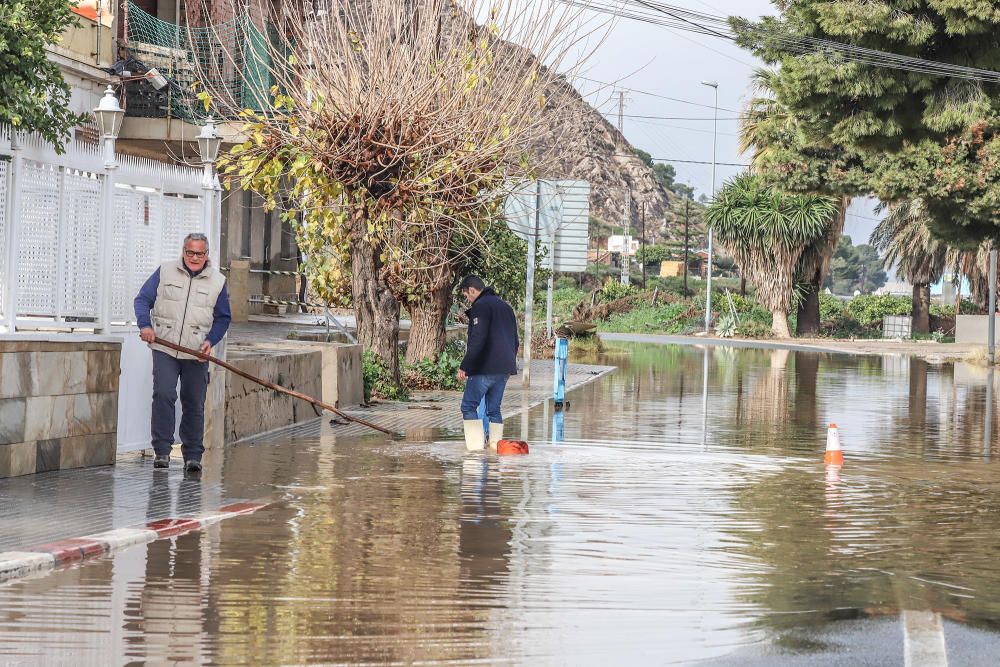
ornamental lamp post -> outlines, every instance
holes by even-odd
[[[107,240],[101,244],[100,255],[100,289],[98,301],[98,320],[96,329],[105,333],[109,329],[111,317],[112,285],[112,272],[110,268],[110,249],[115,226],[114,224],[115,174],[118,167],[115,144],[120,133],[125,113],[119,103],[113,87],[109,85],[98,105],[92,112],[104,145],[104,161],[105,173],[102,184],[102,238]]]
[[[114,169],[117,165],[115,153],[115,141],[119,136],[125,112],[119,104],[113,87],[109,85],[106,90],[98,105],[93,111],[94,116],[103,140],[105,153],[105,168]]]
[[[214,118],[209,115],[197,138],[200,156],[204,171],[202,184],[203,214],[203,228],[209,237],[210,258],[218,266],[220,251],[218,247],[219,236],[216,232],[216,217],[214,213],[214,200],[216,179],[214,166],[221,148],[222,138],[216,127]]]

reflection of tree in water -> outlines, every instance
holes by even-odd
[[[897,613],[903,609],[930,609],[954,620],[992,626],[1000,619],[1000,574],[995,565],[995,536],[1000,529],[1000,515],[995,506],[1000,480],[992,469],[971,462],[963,465],[896,461],[849,465],[837,475],[825,476],[822,466],[790,466],[778,473],[754,480],[735,493],[734,507],[743,521],[731,531],[740,546],[733,548],[758,565],[749,567],[742,600],[762,610],[761,626],[780,633],[848,618]]]
[[[787,350],[773,350],[756,355],[756,362],[748,366],[740,366],[737,373],[733,414],[736,437],[742,445],[751,448],[795,447],[805,445],[811,449],[815,443],[818,424],[817,380],[819,373],[821,355],[809,353],[791,353]],[[761,363],[761,357],[767,358],[768,364]]]

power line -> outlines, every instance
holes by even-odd
[[[712,121],[716,120],[723,121],[735,121],[742,120],[742,117],[721,117],[717,119],[710,117],[671,116],[648,115],[628,114],[623,114],[624,118],[659,120],[703,121]],[[603,112],[607,115],[611,115],[612,112]]]
[[[714,106],[683,99],[671,97],[638,89],[621,86],[616,83],[611,83],[582,76],[576,76],[576,78],[629,92],[645,95],[656,98],[714,110]],[[717,107],[722,111],[726,111],[739,114],[740,111],[721,107]]]
[[[673,129],[688,132],[707,134],[717,134],[721,136],[737,137],[741,136],[735,133],[726,132],[681,126],[653,121],[645,120],[635,120],[635,122],[640,124]]]
[[[655,162],[696,164],[709,165],[714,164],[710,161],[679,159],[663,158],[655,157],[650,157],[649,159]],[[747,164],[735,163],[715,162],[716,165],[723,166],[741,167],[745,168],[751,166]],[[614,157],[638,157],[636,154],[615,154]]]
[[[814,37],[798,36],[782,31],[783,25],[777,30],[769,29],[741,17],[731,17],[759,43],[774,43],[777,47],[794,53],[835,55],[847,61],[877,67],[991,83],[1000,83],[1000,72],[913,57]],[[616,5],[610,0],[560,0],[564,3],[598,12],[670,28],[714,36],[736,42],[737,34],[727,17],[698,12],[651,0],[618,0]]]

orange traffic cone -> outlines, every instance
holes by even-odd
[[[843,466],[843,454],[841,448],[838,428],[836,424],[831,423],[828,428],[825,459],[825,464],[829,466]]]

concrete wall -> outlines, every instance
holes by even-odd
[[[988,345],[988,327],[989,321],[987,315],[959,315],[956,321],[955,342],[961,344],[980,344],[984,346]],[[996,340],[1000,341],[1000,317],[998,317],[996,327]]]
[[[226,376],[226,402],[224,439],[227,443],[294,424],[314,419],[320,415],[311,404],[274,391],[227,371]],[[322,364],[322,353],[317,350],[286,351],[254,346],[248,347],[233,345],[230,350],[228,363],[254,376],[313,397],[319,397],[322,389],[322,380],[319,370]]]
[[[361,346],[332,343],[304,343],[290,342],[261,345],[232,345],[229,354],[229,363],[250,374],[323,401],[336,407],[348,409],[363,404],[363,390]],[[225,442],[230,442],[317,418],[319,414],[311,404],[268,389],[254,382],[226,372]]]
[[[116,456],[120,344],[109,342],[57,342],[21,339],[0,340],[0,478],[62,469],[113,464]]]

